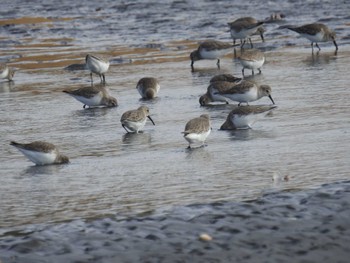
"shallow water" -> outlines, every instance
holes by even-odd
[[[292,1],[280,5],[279,1],[249,4],[239,3],[233,8],[229,1],[178,1],[153,2],[139,1],[128,4],[117,4],[111,1],[73,3],[67,1],[58,6],[52,1],[25,4],[19,1],[7,1],[1,11],[0,60],[18,69],[13,83],[0,82],[0,130],[2,146],[0,150],[0,209],[0,224],[2,233],[33,224],[50,223],[107,216],[111,214],[126,215],[144,214],[154,210],[166,210],[173,206],[222,200],[242,200],[253,199],[272,189],[305,189],[349,178],[349,117],[348,66],[350,62],[349,3]],[[272,95],[278,107],[273,113],[255,124],[252,130],[227,132],[218,130],[224,121],[232,106],[200,107],[198,97],[205,93],[210,77],[222,73],[241,74],[241,67],[231,54],[221,60],[221,70],[216,69],[215,61],[200,61],[195,63],[195,71],[191,72],[188,57],[199,41],[208,38],[231,42],[226,23],[238,17],[252,14],[262,20],[276,10],[286,14],[285,24],[297,24],[320,21],[335,29],[338,35],[339,52],[335,55],[333,43],[321,43],[322,52],[312,57],[309,42],[286,29],[278,29],[283,23],[267,23],[266,44],[255,38],[256,46],[265,51],[266,61],[261,74],[253,78],[260,83],[269,84],[273,90]],[[119,102],[119,108],[83,109],[82,104],[62,92],[62,90],[90,85],[88,71],[70,71],[63,68],[74,63],[82,63],[88,51],[108,57],[112,64],[106,76],[107,86]],[[45,140],[56,144],[71,160],[70,165],[35,167],[8,143],[12,140],[21,141]],[[208,146],[190,151],[181,134],[186,121],[203,113],[210,113],[213,130],[207,141]],[[148,122],[143,134],[127,135],[120,124],[121,113],[144,104],[149,106],[155,126]],[[157,77],[161,85],[159,98],[150,102],[142,101],[135,87],[138,80],[145,76]],[[251,104],[270,104],[268,97]]]

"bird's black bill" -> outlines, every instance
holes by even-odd
[[[271,95],[267,96],[269,97],[273,104],[275,104],[275,103]]]
[[[155,124],[151,117],[149,116],[147,116],[153,124],[154,126]]]

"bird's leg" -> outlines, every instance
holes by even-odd
[[[253,48],[253,44],[252,43],[251,38],[248,38],[251,45],[251,48]]]
[[[243,67],[242,71],[243,79],[244,77],[244,69]]]
[[[259,74],[261,74],[261,70],[262,69],[258,68]]]
[[[314,53],[313,41],[312,43],[311,41],[312,53]]]
[[[91,82],[93,85],[93,81],[92,72],[90,74]]]
[[[254,77],[254,70],[252,70],[252,74]]]
[[[334,38],[333,41],[333,42],[336,48],[336,53],[338,50],[338,46]]]
[[[84,110],[86,108],[86,104],[84,104],[83,106]]]
[[[264,38],[263,33],[260,33],[260,35],[263,43],[264,42],[265,42]]]
[[[244,39],[242,44],[241,42],[241,48],[242,50],[246,42],[246,40]],[[241,41],[242,41],[242,40],[241,39]]]
[[[220,68],[220,59],[217,59],[217,66],[219,70]]]
[[[320,52],[321,49],[318,44],[317,42],[316,45],[316,46],[319,50]]]
[[[101,83],[106,84],[105,75],[106,74],[102,74],[103,80],[103,82]]]
[[[126,131],[128,133],[130,132],[126,129],[125,125],[122,124],[122,126]]]

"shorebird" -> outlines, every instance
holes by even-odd
[[[247,37],[251,45],[251,48],[253,48],[253,45],[251,40],[251,36],[258,33],[260,36],[263,42],[264,42],[264,38],[263,34],[266,30],[261,26],[265,23],[263,22],[259,22],[255,19],[251,17],[242,17],[232,22],[228,23],[230,30],[231,36],[233,40],[233,44],[235,44],[236,39],[240,39],[241,41],[241,47],[242,49],[244,45],[246,42]]]
[[[86,57],[85,62],[86,60],[86,68],[90,71],[91,83],[93,83],[93,80],[92,73],[98,74],[100,78],[101,82],[101,83],[105,84],[106,83],[105,78],[105,74],[108,70],[110,65],[109,61],[106,61],[99,57],[88,54]]]
[[[200,97],[199,102],[201,106],[205,106],[210,104],[212,102],[223,102],[227,104],[229,104],[226,97],[222,95],[224,91],[231,89],[234,86],[238,84],[239,83],[234,82],[224,81],[216,81],[210,83],[205,94]]]
[[[140,94],[143,99],[152,99],[156,97],[158,92],[159,92],[160,86],[156,78],[150,77],[144,77],[138,81],[136,88]]]
[[[9,144],[15,147],[29,159],[29,160],[38,165],[59,164],[64,164],[69,162],[69,158],[67,156],[60,154],[56,146],[50,143],[41,141],[37,141],[30,143],[20,143],[13,141]]]
[[[269,97],[273,104],[275,104],[272,98],[271,93],[271,87],[267,85],[258,85],[253,82],[245,80],[242,80],[241,82],[237,84],[232,86],[231,88],[222,90],[223,91],[218,91],[214,92],[214,95],[220,95],[227,98],[231,99],[231,100],[239,102],[238,106],[240,106],[243,102],[248,104],[248,102],[255,101],[265,96]]]
[[[265,116],[271,111],[277,107],[278,106],[263,106],[259,105],[261,106],[243,106],[237,107],[231,111],[227,117],[226,121],[223,123],[220,129],[223,130],[247,129],[248,129],[252,128],[251,127],[256,121]]]
[[[329,29],[326,25],[319,23],[315,23],[311,24],[307,24],[299,27],[287,27],[287,28],[300,34],[301,36],[306,38],[311,41],[312,53],[314,49],[314,42],[319,51],[322,49],[318,46],[318,42],[324,42],[333,41],[334,44],[336,48],[336,52],[338,50],[338,46],[335,40],[336,36],[335,32]]]
[[[15,71],[11,68],[10,68],[5,64],[0,64],[0,79],[8,79],[8,81],[12,81],[13,77],[14,77]]]
[[[211,130],[210,118],[208,114],[203,114],[196,118],[192,119],[188,121],[185,127],[185,129],[183,133],[184,134],[184,138],[188,141],[189,144],[188,148],[191,148],[191,145],[200,142],[202,147],[203,146],[205,141],[209,134],[210,134]]]
[[[267,23],[278,22],[284,20],[285,16],[286,18],[285,14],[277,12],[278,13],[272,13],[270,16],[270,17],[265,18],[264,22]]]
[[[151,121],[154,126],[155,124],[152,118],[150,117],[149,112],[149,108],[146,106],[140,106],[138,109],[134,110],[130,110],[123,113],[120,120],[123,128],[125,129],[127,133],[131,132],[135,133],[139,133],[139,131],[141,131],[145,125],[147,118]]]
[[[117,100],[117,99],[111,96],[105,87],[101,86],[86,86],[88,87],[83,87],[78,89],[72,90],[63,90],[63,92],[68,94],[84,104],[83,108],[87,106],[92,107],[102,106],[113,107],[118,105]]]
[[[246,50],[242,51],[240,57],[239,55],[238,59],[243,67],[242,72],[243,78],[244,76],[244,69],[251,69],[252,71],[252,75],[254,75],[254,70],[258,69],[257,70],[261,73],[261,68],[265,61],[265,58],[264,53],[256,49],[249,49],[251,50]]]
[[[220,68],[220,58],[228,53],[232,51],[233,46],[232,44],[219,41],[212,40],[208,40],[203,42],[199,45],[197,50],[191,52],[190,57],[191,61],[191,65],[192,71],[194,68],[194,62],[199,60],[206,59],[217,60],[217,67]]]

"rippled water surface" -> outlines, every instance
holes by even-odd
[[[271,1],[240,1],[234,4],[230,1],[138,1],[122,3],[118,1],[64,1],[59,5],[54,1],[38,1],[24,2],[15,0],[2,3],[0,26],[0,61],[18,69],[13,82],[1,81],[0,86],[0,137],[2,146],[0,150],[0,224],[2,232],[32,224],[100,217],[112,214],[133,215],[192,203],[222,200],[243,200],[255,198],[272,189],[312,188],[324,183],[349,179],[350,161],[349,109],[350,19],[350,1]],[[272,86],[272,95],[278,107],[273,113],[256,123],[251,130],[227,132],[218,130],[233,106],[200,107],[198,97],[205,93],[210,78],[216,74],[229,73],[241,76],[241,67],[231,54],[221,60],[221,70],[217,69],[214,61],[200,61],[195,63],[195,71],[191,73],[189,55],[200,40],[211,38],[231,42],[226,23],[242,16],[250,15],[262,20],[274,12],[282,12],[287,16],[284,22],[266,24],[266,43],[255,37],[256,47],[265,51],[266,61],[261,75],[255,75],[254,80]],[[75,63],[82,63],[88,51],[109,58],[112,66],[106,76],[108,89],[119,101],[118,108],[83,109],[81,103],[64,94],[62,90],[90,85],[88,71],[71,71],[63,68]],[[62,152],[70,157],[70,165],[36,167],[8,143],[12,140],[24,142],[43,140],[57,144]],[[302,24],[316,21],[323,22],[336,31],[339,50],[335,55],[333,43],[321,43],[321,52],[312,56],[309,41],[299,37],[295,33],[279,27],[285,24]],[[204,113],[210,113],[213,129],[207,141],[207,147],[189,150],[181,134],[187,121]],[[126,134],[119,122],[122,112],[146,104],[156,125],[146,124],[143,134]],[[161,87],[158,99],[149,102],[142,101],[135,87],[138,80],[145,76],[158,77]],[[268,97],[251,104],[270,104]]]

